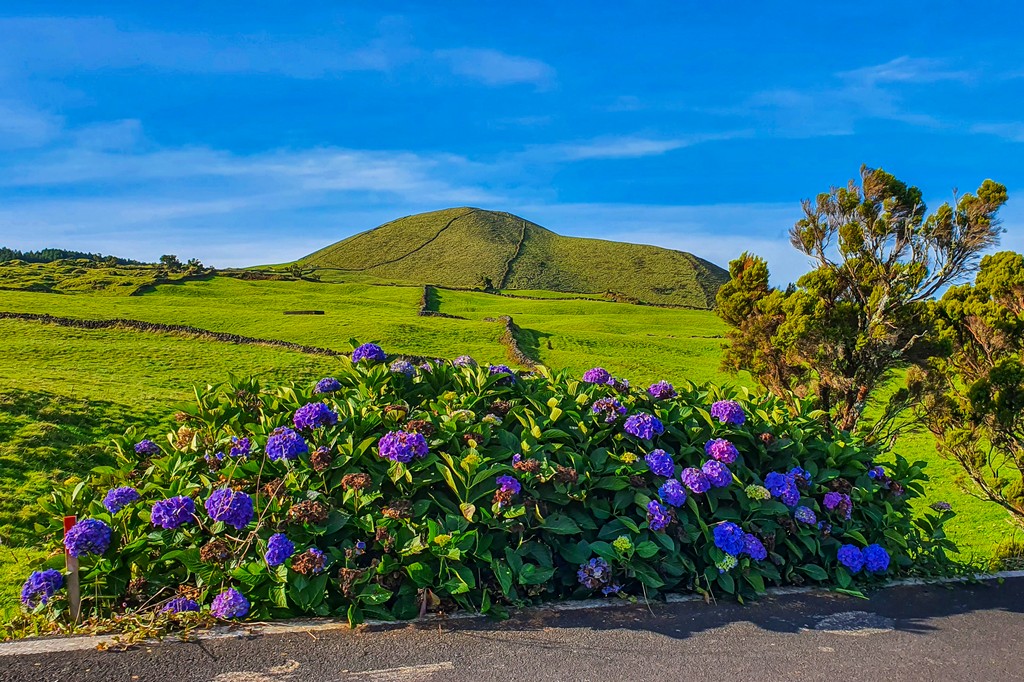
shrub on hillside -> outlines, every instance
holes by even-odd
[[[85,612],[102,616],[133,609],[193,611],[201,606],[217,617],[277,618],[301,614],[346,615],[353,624],[366,617],[411,618],[427,610],[467,609],[502,615],[507,606],[542,600],[618,595],[649,597],[678,590],[750,598],[772,585],[815,583],[849,589],[907,572],[941,572],[953,547],[941,532],[949,510],[914,518],[908,502],[922,493],[922,465],[899,458],[884,466],[875,461],[877,451],[844,433],[828,429],[804,401],[795,413],[779,398],[693,385],[631,389],[619,379],[593,382],[542,368],[526,376],[469,362],[423,364],[412,375],[391,370],[375,351],[316,385],[268,388],[249,378],[197,393],[198,403],[177,415],[180,426],[157,446],[135,434],[117,441],[117,466],[97,467],[88,481],[72,482],[46,503],[57,537],[60,517],[77,513],[80,526],[66,540],[81,562]],[[50,574],[29,579],[26,605],[60,614],[59,586]]]

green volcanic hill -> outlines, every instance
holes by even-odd
[[[648,303],[682,305],[705,309],[712,308],[717,290],[728,278],[726,270],[688,253],[652,246],[562,236],[510,213],[463,207],[430,212],[401,218],[338,242],[297,261],[302,265],[370,275],[392,281],[455,287],[491,286],[498,289],[539,290],[589,294],[610,292]]]

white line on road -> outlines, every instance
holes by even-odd
[[[382,669],[361,672],[351,673],[344,679],[353,681],[380,682],[422,682],[430,679],[437,673],[454,671],[455,667],[451,661],[440,663],[428,664]]]

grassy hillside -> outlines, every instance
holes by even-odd
[[[512,214],[472,208],[455,208],[401,218],[334,244],[301,259],[303,265],[333,269],[347,273],[371,275],[391,281],[458,287],[480,287],[487,283],[499,289],[587,293],[613,292],[642,302],[689,306],[708,310],[713,305],[715,292],[728,277],[724,270],[690,254],[658,247],[561,236]]]

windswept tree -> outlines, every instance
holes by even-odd
[[[935,360],[933,369],[928,373],[928,392],[924,412],[927,424],[936,437],[940,453],[956,461],[968,476],[977,495],[1001,505],[1020,523],[1024,524],[1024,394],[1024,256],[1010,251],[984,257],[974,284],[951,288],[936,305],[938,329],[953,351]]]
[[[898,370],[920,364],[937,352],[938,342],[929,299],[975,270],[982,252],[996,244],[1001,230],[995,214],[1007,199],[1005,186],[986,179],[975,194],[963,194],[928,215],[919,189],[905,184],[884,171],[863,166],[860,179],[803,202],[803,216],[790,232],[792,246],[810,258],[814,268],[784,291],[770,286],[767,262],[747,252],[730,264],[731,279],[717,293],[718,314],[732,327],[723,365],[729,370],[748,370],[758,381],[780,396],[791,390],[802,396],[813,395],[832,423],[843,430],[859,428],[874,438],[885,438],[912,397],[905,389],[895,394],[872,427],[860,423],[867,403]]]

